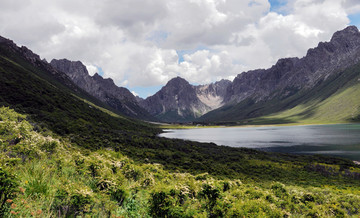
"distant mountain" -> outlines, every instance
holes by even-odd
[[[287,110],[295,107],[301,105],[306,109],[298,111],[300,115],[292,114],[301,118],[301,113],[308,115],[300,119],[310,119],[311,114],[315,113],[319,104],[332,96],[337,95],[346,87],[354,85],[353,81],[358,80],[359,74],[359,69],[357,64],[360,62],[360,34],[358,30],[355,26],[349,26],[343,30],[335,33],[329,42],[320,42],[316,48],[309,49],[306,56],[302,58],[291,58],[281,59],[273,66],[269,69],[263,69],[250,71],[239,74],[234,80],[227,90],[225,98],[226,105],[203,116],[198,120],[209,122],[232,122],[265,116]],[[341,121],[338,117],[341,113],[342,121],[351,120],[359,114],[360,99],[356,99],[356,104],[351,103],[353,110],[339,110],[333,113],[334,116],[322,117],[318,117],[322,122],[329,121]],[[286,117],[288,122],[292,122],[292,118]],[[286,122],[277,120],[273,122]],[[284,117],[277,116],[283,120]]]
[[[281,59],[269,69],[259,69],[241,73],[232,82],[224,80],[208,85],[193,86],[181,78],[172,79],[157,93],[141,102],[141,105],[153,115],[164,121],[183,121],[239,123],[253,121],[252,119],[272,115],[302,105],[302,109],[297,111],[301,114],[307,114],[306,118],[293,113],[299,119],[306,119],[311,120],[310,114],[315,114],[316,111],[330,110],[329,107],[335,107],[336,103],[330,103],[320,109],[319,105],[327,99],[335,99],[335,95],[340,95],[345,88],[355,85],[359,77],[357,65],[360,61],[360,33],[356,26],[350,26],[333,34],[330,42],[320,42],[316,48],[309,49],[305,57],[301,58],[287,58]],[[320,115],[312,118],[322,122],[342,122],[356,120],[359,113],[360,100],[354,100],[353,95],[347,95],[350,102],[344,104],[349,106],[351,110],[338,109],[326,117]],[[276,116],[276,120],[266,122],[297,122],[295,118]],[[260,122],[265,122],[263,118]]]
[[[85,66],[79,61],[70,61],[66,59],[57,60],[55,59],[50,62],[53,67],[59,71],[64,72],[74,83],[87,92],[101,101],[105,103],[116,110],[127,116],[140,119],[149,120],[154,120],[154,118],[145,110],[140,106],[135,97],[128,89],[121,87],[116,86],[111,78],[105,79],[96,73],[94,76],[90,76]]]
[[[184,122],[191,121],[210,111],[223,105],[223,100],[227,87],[232,82],[225,80],[223,80],[214,84],[197,86],[190,85],[184,78],[177,77],[170,80],[162,89],[152,96],[149,97],[144,100],[140,100],[140,105],[146,109],[153,115],[163,121],[170,122]]]

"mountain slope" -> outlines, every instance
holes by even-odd
[[[140,101],[141,106],[148,110],[153,115],[163,121],[170,122],[184,122],[191,121],[210,111],[223,105],[223,99],[227,88],[230,84],[230,81],[224,80],[217,82],[213,84],[196,86],[191,85],[184,78],[177,77],[170,80],[160,91],[144,100]]]
[[[140,119],[151,120],[155,120],[147,111],[140,107],[136,99],[128,89],[121,87],[116,86],[112,79],[105,79],[96,73],[94,76],[90,76],[85,66],[79,61],[70,61],[65,59],[59,60],[54,59],[50,63],[53,67],[59,71],[63,72],[68,75],[71,80],[77,85],[84,90],[101,101],[113,108],[117,111],[127,116]]]
[[[360,33],[356,27],[350,26],[341,31],[336,32],[333,36],[330,42],[319,43],[318,47],[309,50],[306,56],[300,59],[294,58],[280,59],[272,68],[265,70],[258,70],[246,72],[238,75],[234,80],[229,88],[225,99],[226,105],[203,116],[198,120],[208,122],[234,122],[268,115],[293,108],[299,105],[303,105],[311,101],[319,103],[334,94],[339,89],[343,87],[358,76],[356,67],[351,68],[360,62]],[[276,116],[278,120],[270,121],[272,122],[288,122],[285,117]],[[339,121],[330,117],[328,121]],[[356,110],[349,113],[359,113]],[[343,122],[348,121],[344,118]]]
[[[206,111],[211,109],[204,104],[197,98],[195,88],[182,78],[178,77],[171,80],[158,92],[154,95],[144,100],[141,104],[146,109],[152,114],[164,121],[177,122],[185,121],[193,119],[194,117],[198,117]]]
[[[359,98],[360,94],[360,64],[347,69],[340,78],[327,85],[328,87],[333,89],[331,96],[320,98],[320,94],[314,94],[319,97],[309,97],[307,101],[287,110],[260,118],[260,119],[273,120],[279,119],[281,118],[295,123],[323,123],[360,122],[360,102]],[[325,92],[326,88],[321,91]]]
[[[23,53],[21,48],[18,47],[9,40],[1,39],[0,44],[0,105],[6,106],[10,106],[20,112],[29,114],[32,120],[37,123],[39,130],[45,128],[49,129],[62,136],[70,136],[72,141],[84,147],[91,147],[93,148],[106,146],[106,143],[94,143],[93,138],[112,140],[125,140],[131,135],[153,135],[159,131],[142,122],[128,119],[124,117],[116,116],[112,116],[99,110],[97,106],[87,104],[81,96],[90,97],[86,100],[96,103],[98,100],[88,95],[78,87],[63,73],[55,70],[49,65],[39,59],[33,62]],[[78,93],[74,91],[78,89]]]

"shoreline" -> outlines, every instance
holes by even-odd
[[[232,125],[234,126],[226,125],[212,125],[208,126],[200,125],[194,126],[196,125],[187,125],[173,124],[169,124],[163,123],[159,125],[159,128],[164,129],[190,129],[209,128],[247,128],[266,127],[270,127],[295,126],[311,126],[330,125],[337,125],[352,124],[356,125],[357,124],[359,125],[360,123],[353,123],[347,122],[349,123],[342,123],[333,122],[329,123],[296,123],[276,124],[256,124],[250,125],[252,124],[246,125]]]

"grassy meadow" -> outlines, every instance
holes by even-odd
[[[140,163],[111,148],[91,150],[74,145],[67,139],[45,130],[38,131],[28,122],[26,117],[4,106],[0,111],[0,185],[0,216],[5,217],[169,217],[303,217],[358,217],[360,213],[360,169],[354,165],[342,165],[327,163],[306,166],[310,168],[300,174],[298,179],[291,182],[281,182],[264,179],[249,179],[221,178],[205,173],[197,174],[164,169],[164,165],[153,163]],[[314,185],[301,184],[301,180],[307,180],[312,171],[318,173],[322,179],[316,179]],[[263,164],[259,160],[256,164]]]

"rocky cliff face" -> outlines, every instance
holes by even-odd
[[[346,68],[360,61],[360,34],[358,30],[355,26],[349,26],[343,30],[335,33],[330,42],[320,42],[316,48],[309,49],[306,56],[302,58],[289,58],[281,59],[273,66],[269,69],[265,70],[263,69],[245,72],[238,75],[229,88],[225,98],[225,103],[238,103],[247,98],[251,98],[257,102],[270,99],[280,94],[283,99],[295,93],[299,90],[310,89],[320,82],[332,75],[339,73]]]
[[[101,101],[107,104],[118,111],[128,116],[141,119],[146,119],[153,120],[150,114],[142,108],[139,105],[136,99],[128,89],[121,87],[116,86],[112,79],[105,79],[96,73],[94,76],[90,76],[85,66],[79,61],[70,61],[65,59],[57,60],[53,59],[50,63],[53,67],[59,71],[66,73],[74,83],[87,92]]]
[[[199,100],[206,105],[212,110],[216,109],[224,105],[225,101],[224,102],[225,95],[226,97],[228,87],[231,85],[231,81],[227,80],[222,80],[217,82],[205,85],[203,85],[195,86],[196,94]]]
[[[140,100],[140,104],[145,108],[153,115],[158,117],[164,121],[175,122],[190,121],[210,111],[223,105],[223,100],[227,87],[232,82],[225,80],[212,84],[198,86],[194,86],[188,83],[185,79],[178,77],[171,79],[158,93],[144,100]]]

